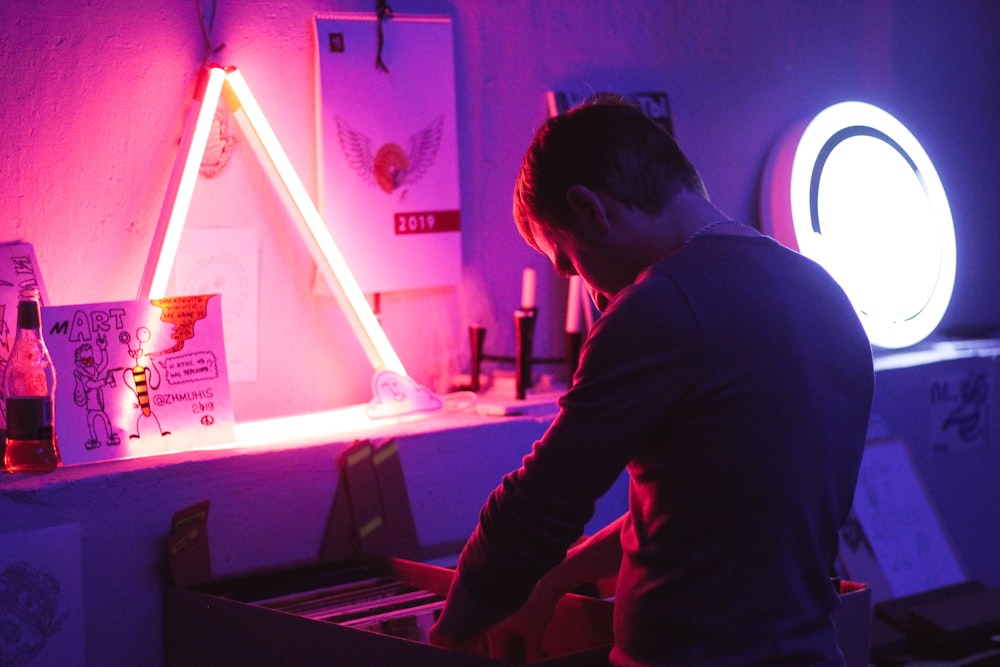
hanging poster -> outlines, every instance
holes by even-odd
[[[234,442],[234,418],[230,395],[222,327],[220,295],[216,294],[42,308],[44,335],[56,369],[55,428],[63,465],[168,453]]]
[[[22,242],[0,243],[0,429],[6,429],[6,415],[2,384],[9,352],[13,344],[16,330],[18,302],[20,290],[24,288],[35,288],[39,290],[41,304],[47,303],[48,299],[33,247],[30,243]]]
[[[396,15],[378,21],[375,14],[339,13],[317,15],[318,132],[320,140],[320,212],[364,293],[372,293],[456,285],[461,279],[461,246],[456,109],[452,28],[449,17]]]

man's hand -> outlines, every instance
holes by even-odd
[[[531,595],[523,606],[499,625],[491,634],[489,651],[485,649],[487,631],[503,619],[497,612],[472,598],[456,573],[451,584],[444,609],[428,635],[432,645],[468,652],[501,657],[515,664],[543,657],[542,636],[553,616],[559,599],[563,594],[583,584],[596,581],[617,574],[621,561],[620,531],[625,517],[623,516],[602,529],[592,537],[585,539],[569,550],[566,558],[538,581]]]
[[[445,606],[429,633],[430,644],[463,652],[486,655],[485,631],[497,621],[496,612],[472,598],[462,583],[457,573],[453,579],[449,590]]]
[[[430,644],[438,647],[469,654],[488,656],[488,648],[486,644],[485,636],[481,636],[473,638],[465,642],[459,642],[455,641],[436,624],[431,629],[429,633],[429,640]]]
[[[620,530],[626,517],[622,516],[591,537],[582,540],[569,550],[566,558],[542,577],[536,584],[531,595],[521,608],[498,625],[490,634],[491,656],[504,659],[514,664],[546,658],[543,648],[543,635],[554,616],[557,604],[562,595],[584,584],[591,583],[617,574],[621,561]]]
[[[546,587],[540,582],[525,605],[512,615],[485,631],[469,636],[470,627],[477,624],[470,622],[482,612],[481,618],[491,618],[492,614],[469,597],[457,576],[452,585],[445,610],[431,629],[429,635],[430,644],[466,653],[489,656],[516,665],[546,657],[542,644],[542,637],[555,612],[555,608],[561,593]]]
[[[537,660],[547,657],[543,647],[543,636],[555,613],[556,605],[563,592],[550,585],[551,581],[544,578],[538,582],[524,606],[496,626],[489,634],[490,655],[509,662],[514,665]]]

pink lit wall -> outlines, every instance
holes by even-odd
[[[467,371],[466,326],[474,321],[488,326],[490,351],[511,354],[511,312],[519,303],[521,269],[537,268],[540,315],[537,348],[543,355],[560,354],[565,284],[520,240],[510,220],[510,190],[523,150],[545,112],[545,91],[556,88],[664,90],[670,94],[677,137],[699,166],[716,203],[736,217],[756,224],[758,179],[769,148],[786,127],[832,103],[855,97],[882,106],[908,124],[934,159],[950,198],[960,250],[956,293],[944,326],[991,333],[1000,328],[1000,267],[995,220],[999,208],[1000,2],[986,0],[392,0],[398,13],[448,14],[454,23],[463,245],[463,281],[455,288],[382,295],[382,322],[411,376],[443,392],[454,374]],[[206,51],[193,0],[0,0],[0,241],[20,239],[34,243],[52,302],[62,304],[134,298],[163,198],[188,104]],[[330,521],[340,478],[336,460],[355,434],[336,440],[202,452],[63,468],[48,476],[6,476],[0,483],[0,533],[16,535],[47,527],[79,526],[86,627],[84,663],[96,665],[156,665],[162,663],[161,608],[166,530],[173,511],[210,498],[213,567],[217,577],[314,562],[329,529],[338,548],[350,549],[349,524]],[[310,411],[368,400],[370,369],[333,299],[313,294],[311,256],[292,236],[283,206],[245,148],[238,145],[227,168],[215,179],[198,182],[189,227],[252,229],[260,242],[259,380],[232,386],[240,420]],[[241,68],[310,193],[317,194],[312,16],[319,11],[372,11],[375,0],[219,0],[211,46],[226,45],[214,58]],[[449,414],[407,426],[377,426],[363,437],[397,436],[414,514],[424,544],[453,543],[469,535],[488,490],[519,461],[548,418],[501,419]],[[994,445],[947,458],[930,456],[926,385],[980,368],[991,378],[1000,376],[996,359],[962,359],[879,374],[876,427],[904,439],[970,575],[1000,586],[1000,542],[986,527],[998,525],[1000,450]],[[605,521],[624,510],[625,493],[609,493]],[[986,412],[996,434],[1000,397],[995,390]]]
[[[670,94],[676,135],[699,165],[714,199],[734,216],[755,224],[758,177],[770,145],[787,126],[833,102],[855,97],[882,106],[902,119],[924,142],[950,194],[959,243],[959,276],[945,326],[995,330],[1000,322],[1000,303],[986,295],[1000,279],[992,221],[1000,207],[995,157],[1000,151],[998,80],[1000,5],[990,0],[867,2],[545,0],[535,1],[399,0],[390,4],[399,13],[447,13],[454,21],[464,268],[461,286],[382,295],[382,323],[412,377],[439,392],[447,391],[454,375],[467,370],[466,326],[474,320],[489,327],[488,348],[495,353],[513,353],[511,313],[518,303],[522,267],[538,268],[541,317],[535,350],[546,356],[561,354],[565,284],[519,238],[509,218],[511,185],[532,130],[545,115],[545,91],[555,88],[665,90]],[[52,302],[61,304],[134,298],[166,187],[186,112],[206,50],[194,2],[102,0],[6,0],[0,4],[0,240],[26,239],[35,245]],[[312,294],[313,262],[293,236],[284,209],[245,147],[237,146],[230,166],[217,178],[199,182],[188,226],[255,229],[260,245],[259,379],[232,387],[238,419],[298,413],[368,400],[370,368],[333,299]],[[321,11],[372,11],[371,0],[218,0],[211,46],[226,45],[213,59],[240,67],[310,192],[317,195],[312,15]]]

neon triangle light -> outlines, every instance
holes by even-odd
[[[410,379],[316,207],[306,190],[240,72],[235,68],[212,65],[203,72],[188,117],[140,286],[138,299],[164,297],[193,194],[215,111],[221,98],[225,98],[259,159],[267,158],[274,170],[268,170],[275,184],[287,193],[295,209],[292,216],[324,279],[348,316],[355,334],[365,351],[375,372],[372,382],[374,398],[366,410],[371,418],[442,409],[443,403],[440,398]]]

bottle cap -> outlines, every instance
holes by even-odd
[[[18,328],[37,329],[40,327],[40,312],[39,291],[34,288],[26,288],[21,290],[19,295],[17,324]]]
[[[27,301],[23,301],[18,303],[18,308],[17,327],[24,329],[38,329],[40,326],[40,321],[38,307],[37,303]]]

